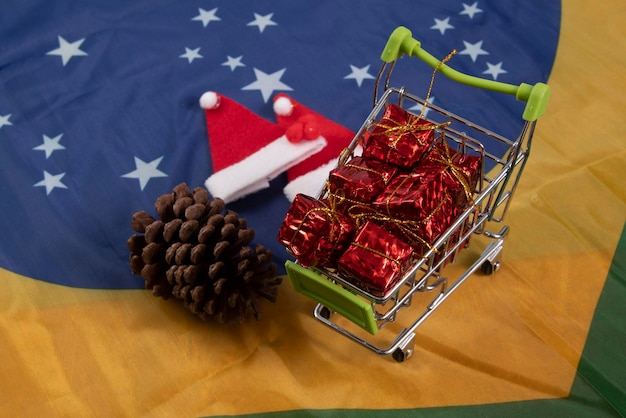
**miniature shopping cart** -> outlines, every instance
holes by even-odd
[[[408,29],[399,26],[391,35],[381,56],[383,63],[374,87],[374,108],[348,148],[339,157],[338,166],[344,165],[354,157],[365,134],[370,130],[386,105],[393,102],[405,109],[428,106],[428,120],[434,123],[450,123],[442,132],[447,143],[461,152],[474,154],[482,158],[483,163],[473,202],[432,245],[418,260],[411,264],[400,280],[381,295],[365,291],[336,271],[319,267],[304,267],[296,262],[287,261],[286,270],[291,283],[295,290],[318,302],[313,312],[315,318],[338,332],[380,355],[390,355],[400,363],[413,354],[416,329],[469,277],[479,270],[490,275],[499,269],[502,250],[509,228],[501,224],[526,163],[536,122],[545,110],[550,92],[549,87],[544,83],[512,85],[471,76],[456,71],[424,50]],[[454,81],[475,87],[512,95],[527,103],[522,116],[524,123],[518,138],[507,139],[408,93],[402,88],[389,88],[390,75],[397,60],[404,55],[417,57]],[[473,236],[472,241],[485,247],[481,254],[466,270],[459,269],[452,280],[441,273]],[[384,79],[384,93],[378,98],[378,87]],[[328,191],[325,185],[319,195],[320,199],[328,195]],[[495,224],[497,231],[487,230]],[[416,307],[418,299],[422,305]]]

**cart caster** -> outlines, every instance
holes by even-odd
[[[328,307],[323,306],[320,311],[320,316],[328,320],[331,316],[332,313]]]
[[[499,270],[501,266],[504,238],[501,238],[496,241],[491,243],[485,250],[486,257],[480,267],[482,273],[486,275],[491,275]],[[508,230],[508,229],[503,228],[502,236],[505,236]]]
[[[399,348],[392,353],[393,358],[396,362],[401,363],[408,359],[412,356],[413,352],[412,348],[408,350],[403,350]]]
[[[490,275],[498,271],[499,270],[501,265],[499,261],[491,262],[493,261],[487,260],[481,265],[481,272],[486,275]]]
[[[414,342],[415,334],[413,333],[392,353],[392,357],[396,362],[401,363],[411,358],[414,352]]]

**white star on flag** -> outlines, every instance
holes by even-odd
[[[72,57],[77,56],[87,56],[88,54],[80,48],[85,39],[85,37],[77,41],[70,43],[60,36],[58,36],[59,47],[46,53],[46,55],[56,55],[61,57],[63,66],[64,66],[69,62]]]
[[[476,2],[471,5],[466,5],[468,4],[463,3],[463,8],[465,9],[458,14],[463,15],[468,15],[472,20],[474,16],[474,15],[483,11],[476,6],[478,6],[478,2]]]
[[[44,170],[43,172],[44,176],[43,180],[33,185],[33,187],[46,187],[46,195],[48,195],[56,188],[60,188],[67,189],[67,186],[61,182],[61,178],[62,179],[66,173],[61,173],[57,175],[53,175]]]
[[[500,63],[493,65],[495,64],[487,63],[487,65],[488,69],[483,72],[483,74],[488,74],[492,76],[494,80],[497,80],[498,76],[498,75],[507,73],[507,71],[503,69],[502,68],[502,62],[498,62]]]
[[[191,63],[192,63],[194,59],[203,58],[203,56],[199,54],[200,47],[197,48],[192,50],[192,49],[185,47],[185,53],[180,55],[179,57],[182,58],[186,58],[190,64]]]
[[[243,56],[235,57],[227,56],[227,61],[226,61],[220,65],[224,66],[228,66],[233,72],[237,67],[245,67],[245,64],[242,63],[242,60]]]
[[[164,156],[162,156],[148,163],[134,156],[134,160],[136,168],[135,170],[125,174],[120,177],[138,179],[140,184],[140,189],[143,190],[151,178],[167,177],[167,174],[161,171],[157,168]]]
[[[208,11],[204,9],[200,8],[198,8],[199,14],[190,20],[195,21],[201,21],[203,25],[203,27],[207,27],[210,22],[213,21],[219,21],[222,19],[216,16],[217,9],[219,8],[215,8],[213,9]]]
[[[277,25],[277,23],[271,20],[273,16],[273,12],[263,16],[256,13],[254,13],[255,19],[247,24],[247,26],[257,26],[259,29],[260,33],[263,33],[264,29],[268,26],[273,26]]]
[[[5,115],[0,115],[0,128],[2,128],[4,126],[8,126],[12,125],[12,122],[9,120],[12,114],[9,114]]]
[[[280,81],[280,80],[287,68],[284,68],[271,74],[267,74],[260,70],[254,68],[254,72],[257,80],[245,86],[240,90],[259,90],[266,104],[274,91],[292,91],[292,88]]]
[[[66,148],[58,143],[62,137],[63,133],[53,138],[48,137],[47,135],[43,135],[43,143],[40,145],[33,148],[33,150],[40,150],[45,152],[46,160],[50,157],[55,150],[63,150]]]
[[[444,35],[446,30],[448,29],[452,29],[455,27],[449,24],[450,18],[450,17],[445,18],[447,19],[440,19],[434,18],[435,22],[435,25],[434,25],[429,28],[439,30],[442,35]]]
[[[483,41],[482,40],[472,44],[468,42],[464,41],[463,42],[466,48],[458,53],[464,55],[469,55],[474,63],[479,55],[488,55],[488,52],[482,49],[482,45]]]
[[[359,68],[350,64],[351,73],[344,77],[344,79],[354,79],[359,87],[361,87],[363,80],[368,79],[376,79],[369,72],[370,65],[366,65],[365,67]]]

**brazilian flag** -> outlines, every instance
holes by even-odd
[[[625,92],[623,18],[626,8],[623,2],[477,0],[403,1],[136,0],[7,0],[0,4],[0,409],[5,416],[248,416],[281,417],[390,416],[396,417],[519,416],[608,417],[626,415],[626,191]],[[263,316],[236,325],[201,321],[177,303],[154,297],[130,270],[127,245],[132,213],[153,210],[155,200],[181,182],[200,187],[213,170],[204,111],[198,106],[198,97],[209,89],[230,97],[269,122],[275,122],[271,97],[283,91],[317,113],[355,131],[369,114],[382,48],[395,27],[406,26],[428,51],[440,59],[457,50],[446,64],[467,74],[510,84],[546,82],[552,90],[547,110],[538,120],[529,159],[503,222],[511,228],[504,244],[501,268],[493,275],[474,274],[417,329],[413,356],[401,364],[362,347],[312,318],[315,303],[294,290],[285,279],[275,303],[263,303]],[[513,97],[459,85],[437,74],[429,101],[510,139],[521,131],[523,105]],[[257,232],[254,241],[270,248],[279,267],[290,258],[275,237],[290,203],[282,192],[288,178],[284,173],[269,182],[269,187],[229,204]],[[392,81],[421,97],[427,92],[433,69],[405,56],[397,63]],[[452,276],[464,272],[482,250],[479,236],[444,270]]]

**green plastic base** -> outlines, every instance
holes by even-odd
[[[287,261],[285,267],[292,286],[298,292],[320,303],[329,309],[344,317],[375,336],[378,329],[371,304],[353,294],[322,276],[291,261]]]

